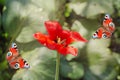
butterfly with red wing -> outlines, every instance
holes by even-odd
[[[95,39],[106,38],[104,39],[109,38],[111,37],[113,32],[115,31],[115,24],[112,22],[112,18],[107,14],[106,14],[103,21],[103,26],[102,26],[99,28],[98,29],[93,35],[92,38]]]
[[[18,49],[16,43],[12,43],[11,47],[10,47],[8,52],[6,56],[6,58],[11,68],[16,69],[22,68],[26,68],[26,69],[30,68],[30,66],[27,62],[27,61],[22,58],[18,51]]]
[[[95,39],[106,38],[110,38],[112,34],[110,33],[112,32],[107,31],[104,27],[100,27],[93,35],[92,38]]]

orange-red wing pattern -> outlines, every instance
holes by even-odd
[[[27,62],[27,61],[24,60],[21,56],[18,51],[17,46],[15,43],[12,43],[11,47],[10,47],[8,52],[6,56],[6,58],[11,68],[15,69],[24,68],[28,69],[30,66]]]
[[[115,25],[112,21],[112,19],[107,13],[104,18],[102,26],[99,28],[98,29],[92,36],[93,39],[108,38],[109,38],[113,35],[112,34],[115,30]]]

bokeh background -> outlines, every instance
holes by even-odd
[[[65,56],[61,56],[60,73],[60,80],[120,80],[120,0],[0,0],[0,80],[54,80],[55,70],[56,52],[48,49],[45,47],[41,45],[33,38],[33,34],[39,31],[43,33],[47,33],[46,32],[44,25],[44,21],[49,20],[55,20],[60,22],[64,29],[69,30],[75,31],[79,32],[82,36],[86,38],[88,41],[87,43],[77,42],[73,44],[71,44],[79,49],[79,53],[77,57],[70,55]],[[5,58],[5,57],[10,45],[12,42],[16,42],[18,46],[20,53],[22,56],[24,58],[28,61],[30,65],[30,69],[26,70],[27,69],[23,69],[15,70],[10,68]],[[103,18],[106,13],[110,14],[116,26],[116,30],[113,35],[111,39],[99,39],[93,40],[91,37],[94,32],[102,25]]]

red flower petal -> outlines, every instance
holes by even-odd
[[[60,32],[62,31],[62,28],[60,24],[56,21],[46,21],[45,24],[47,31],[50,37],[50,39],[54,40],[58,37],[57,36],[59,33]]]
[[[57,44],[53,41],[49,39],[47,39],[46,44],[46,45],[49,49],[56,50],[57,46]]]
[[[75,48],[71,46],[65,47],[61,45],[59,45],[58,49],[57,49],[60,54],[64,55],[71,54],[75,56],[77,56],[78,52],[77,48]]]
[[[76,41],[72,38],[68,38],[65,42],[67,46],[68,45],[72,43]]]
[[[68,45],[75,41],[72,37],[71,39],[71,32],[67,30],[62,30],[59,35],[59,38],[60,36],[61,40],[65,40],[65,44]]]
[[[71,31],[72,38],[78,41],[88,42],[87,41],[87,40],[82,37],[78,32],[73,32]]]
[[[37,33],[36,33],[33,35],[35,39],[36,39],[42,44],[50,49],[55,50],[56,48],[56,43],[54,41],[50,40],[48,36],[43,34],[39,32]]]
[[[59,38],[60,36],[61,40],[69,38],[71,34],[70,35],[70,31],[66,30],[62,30],[58,35]]]
[[[48,36],[43,34],[39,32],[38,32],[33,35],[35,39],[37,39],[41,44],[46,45],[46,39]]]

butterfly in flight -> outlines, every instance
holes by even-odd
[[[105,38],[110,38],[115,30],[115,25],[112,20],[112,19],[109,14],[106,14],[104,17],[103,23],[101,27],[97,29],[97,30],[92,36],[93,39],[98,39],[103,38],[107,39]]]
[[[26,69],[30,68],[30,66],[27,61],[22,58],[18,51],[18,49],[16,43],[12,43],[11,48],[10,46],[9,50],[6,55],[6,58],[11,68],[16,69],[25,68]]]

